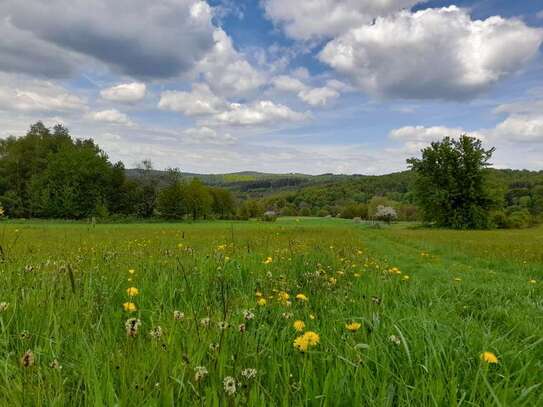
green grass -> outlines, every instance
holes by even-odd
[[[0,223],[0,241],[4,258],[0,266],[0,301],[10,304],[0,315],[0,405],[51,406],[273,405],[480,406],[543,406],[543,228],[515,231],[464,232],[417,229],[402,225],[378,229],[334,219],[287,219],[271,224],[256,222],[174,224],[90,225],[71,223]],[[295,320],[304,320],[306,329],[320,334],[320,343],[301,354],[292,343],[299,334],[292,327]],[[140,294],[132,299],[138,310],[128,314],[121,305],[130,300],[125,289],[138,287]],[[137,337],[126,336],[125,321],[132,317],[141,321]],[[234,396],[226,395],[222,382],[229,375],[239,382]],[[479,358],[483,351],[494,352],[500,363],[488,365]],[[22,367],[19,359],[30,349],[35,357],[33,366]],[[204,366],[210,374],[198,383],[194,378],[196,366]],[[255,379],[244,379],[241,372],[248,367],[258,370]],[[347,332],[345,324],[354,321],[363,325],[356,333]],[[290,306],[277,299],[281,291],[290,294]],[[163,334],[156,340],[148,332],[159,325]],[[256,318],[245,322],[242,311],[251,309]],[[173,319],[175,309],[186,314],[183,322]],[[268,302],[257,306],[257,290]],[[304,303],[294,298],[300,292],[310,299]],[[211,318],[208,329],[201,324],[202,318]],[[223,320],[231,325],[224,331],[218,327]],[[55,359],[63,368],[49,367]],[[246,323],[245,334],[237,328]],[[388,271],[395,266],[402,274]]]

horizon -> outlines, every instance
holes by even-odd
[[[0,22],[0,137],[25,135],[30,123],[42,120],[48,127],[60,122],[69,128],[73,137],[94,139],[113,161],[122,161],[128,169],[149,158],[157,169],[177,168],[196,174],[222,174],[242,172],[317,175],[384,175],[408,170],[405,160],[436,139],[465,133],[483,140],[485,146],[494,146],[493,168],[536,171],[543,170],[543,6],[532,1],[472,0],[398,0],[389,2],[337,0],[293,3],[286,0],[204,0],[117,1],[95,0],[84,5],[63,0],[29,0],[24,3],[8,0],[0,5],[3,18]]]

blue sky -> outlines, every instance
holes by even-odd
[[[41,119],[48,125],[63,123],[78,137],[93,137],[113,160],[122,160],[128,168],[147,158],[158,168],[176,167],[191,172],[226,172],[248,170],[279,172],[381,174],[405,169],[405,159],[418,154],[425,145],[444,136],[456,137],[465,132],[496,148],[494,166],[543,170],[543,3],[537,1],[475,0],[299,0],[154,0],[83,1],[55,0],[6,0],[0,4],[0,136],[22,135],[31,123]]]

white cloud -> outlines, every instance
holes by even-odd
[[[177,91],[166,91],[162,93],[159,103],[159,108],[179,112],[189,116],[211,115],[218,113],[225,108],[226,104],[224,100],[215,95],[211,90],[207,84],[193,84],[191,92]]]
[[[0,15],[6,18],[20,32],[8,31],[1,41],[9,44],[14,36],[21,37],[20,31],[26,33],[24,39],[27,48],[20,50],[22,56],[28,58],[26,62],[18,60],[16,64],[31,73],[36,70],[35,64],[42,62],[58,67],[53,71],[66,76],[73,66],[58,65],[64,58],[62,51],[80,53],[101,62],[124,74],[139,78],[171,78],[190,71],[194,66],[213,46],[213,33],[216,29],[212,23],[212,8],[203,0],[114,0],[75,1],[71,0],[5,0],[0,3]],[[56,49],[55,57],[46,61],[30,49],[40,49],[44,42]],[[13,57],[6,63],[10,66],[5,67],[4,55],[0,55],[0,69],[13,69]]]
[[[132,82],[134,83],[129,83],[117,85],[106,89],[103,89],[100,93],[101,97],[107,100],[123,103],[134,103],[140,101],[145,97],[146,91],[146,86],[144,83]]]
[[[440,126],[424,127],[426,126],[405,126],[391,131],[389,135],[392,139],[405,142],[422,142],[427,144],[433,141],[439,140],[445,137],[457,138],[461,135],[466,133],[462,128],[452,128]]]
[[[237,138],[233,136],[229,133],[219,133],[215,129],[204,126],[203,127],[191,128],[184,131],[183,134],[187,136],[187,141],[199,143],[220,144],[231,144],[236,142]]]
[[[80,97],[69,92],[63,88],[50,82],[37,80],[25,81],[17,81],[13,78],[9,79],[5,76],[0,77],[0,110],[11,111],[36,112],[56,112],[84,110],[86,107],[85,103]]]
[[[272,79],[272,83],[274,87],[282,91],[289,92],[298,92],[306,90],[307,86],[303,82],[296,78],[291,76],[285,75],[281,75]]]
[[[302,121],[310,117],[305,113],[300,113],[292,110],[288,107],[284,105],[275,103],[271,101],[259,101],[249,105],[245,105],[232,102],[227,110],[215,116],[216,120],[225,124],[235,126],[246,126],[265,125],[274,123],[293,122]]]
[[[264,84],[266,79],[264,75],[252,66],[246,59],[244,55],[239,53],[233,46],[231,38],[221,29],[216,29],[213,36],[215,42],[214,46],[210,51],[196,66],[194,71],[195,75],[203,78],[215,93],[225,96],[237,96],[244,95],[254,90]]]
[[[371,25],[360,26],[329,42],[319,55],[320,60],[346,76],[361,90],[382,96],[418,99],[459,99],[471,97],[485,90],[502,78],[521,69],[536,54],[543,39],[543,30],[529,27],[519,20],[491,17],[485,20],[472,20],[466,10],[451,6],[446,8],[422,10],[414,13],[403,11],[392,16],[379,18]]]
[[[405,8],[409,9],[414,5],[425,0],[307,0],[303,1],[281,0],[263,0],[264,9],[267,17],[283,28],[287,35],[295,39],[304,40],[333,37],[344,33],[348,30],[366,24],[371,23],[373,19],[379,16],[385,16]]]
[[[541,113],[532,115],[524,114],[513,114],[508,117],[502,122],[497,125],[495,129],[491,132],[492,136],[498,140],[505,140],[515,142],[543,142],[543,112]]]
[[[127,115],[115,109],[111,109],[107,110],[100,111],[94,112],[87,113],[87,117],[95,121],[113,124],[132,126],[133,124]]]
[[[301,91],[298,95],[300,99],[312,106],[325,106],[331,100],[336,99],[341,95],[338,91],[332,88],[326,86],[319,88],[315,88],[308,90]]]

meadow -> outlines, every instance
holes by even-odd
[[[337,219],[281,218],[275,223],[250,222],[215,222],[117,225],[39,222],[0,223],[0,405],[49,406],[133,406],[210,405],[293,406],[535,406],[543,404],[543,228],[502,231],[458,231],[421,229],[407,223],[378,228]]]

